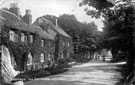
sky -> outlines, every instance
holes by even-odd
[[[9,8],[10,4],[10,3],[14,3],[14,2],[18,3],[18,8],[19,6],[21,15],[24,15],[25,14],[25,10],[28,9],[32,10],[31,11],[33,21],[37,20],[35,19],[37,18],[44,15],[48,14],[57,16],[57,17],[63,14],[74,14],[78,21],[82,22],[86,22],[89,23],[93,21],[98,26],[98,30],[101,31],[102,31],[103,24],[102,21],[103,19],[102,18],[100,19],[91,18],[90,16],[86,15],[84,9],[86,7],[79,7],[78,3],[82,0],[0,0],[0,6],[1,6],[0,8],[7,7]]]

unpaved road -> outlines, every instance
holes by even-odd
[[[115,71],[118,69],[121,69],[117,66],[120,65],[124,64],[122,62],[120,63],[107,63],[96,61],[92,61],[84,64],[78,65],[73,66],[70,70],[64,73],[48,77],[39,79],[33,81],[25,82],[25,85],[115,85],[118,81],[119,83],[119,79],[123,78],[122,77],[119,72]]]

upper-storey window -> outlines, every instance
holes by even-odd
[[[27,36],[25,35],[24,39],[25,37],[25,41],[23,42],[27,43]]]
[[[21,35],[21,41],[27,43],[27,37],[23,32]]]
[[[14,33],[15,35],[14,31],[11,31],[9,32],[10,36],[10,40],[13,41],[14,41]]]
[[[41,40],[41,47],[44,47],[44,40]]]
[[[51,46],[51,41],[48,41],[49,47]]]
[[[65,42],[63,40],[63,46],[65,46]]]
[[[69,48],[70,44],[68,41],[68,46]]]
[[[18,36],[14,31],[10,30],[9,34],[10,36],[10,40],[16,42],[18,42]]]
[[[33,43],[33,35],[30,35],[30,43]]]
[[[14,34],[14,41],[17,42],[18,42],[18,34]]]
[[[25,37],[24,33],[21,33],[21,41],[24,42],[25,41]]]
[[[0,25],[0,34],[2,31],[2,27]]]

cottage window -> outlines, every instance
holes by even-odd
[[[44,62],[44,55],[45,54],[41,53],[40,58],[40,62]]]
[[[10,40],[13,41],[14,41],[14,33],[15,35],[14,31],[11,31],[9,32],[10,36]]]
[[[49,40],[48,44],[49,42],[49,48],[51,46],[51,42]]]
[[[44,47],[44,40],[41,40],[41,47]]]
[[[69,53],[67,53],[67,58],[69,58]]]
[[[68,41],[68,46],[69,48],[70,44]]]
[[[0,33],[2,33],[2,27],[0,25]]]
[[[25,40],[25,36],[23,32],[21,35],[21,41],[24,42]]]
[[[33,35],[30,35],[30,43],[33,43]]]
[[[48,57],[49,62],[51,59],[51,54],[49,52]]]
[[[27,43],[27,37],[23,32],[21,35],[21,41]]]
[[[64,58],[63,53],[61,53],[61,58]]]
[[[14,34],[14,41],[17,42],[18,42],[18,34]]]
[[[24,39],[25,37],[24,42],[27,43],[27,36],[25,34]]]
[[[63,40],[63,46],[65,46],[65,42]]]
[[[32,56],[30,52],[28,55],[27,65],[32,65]]]

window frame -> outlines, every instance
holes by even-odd
[[[40,62],[44,62],[45,60],[44,61],[45,57],[44,53],[41,53],[40,56]]]
[[[32,65],[33,63],[33,57],[31,53],[29,53],[28,56],[27,65]]]
[[[68,46],[69,48],[70,44],[68,41]]]
[[[41,47],[44,47],[45,43],[44,45],[45,41],[44,39],[41,39]]]
[[[33,35],[31,34],[29,35],[30,41],[30,43],[33,43]]]
[[[14,42],[18,42],[19,37],[17,33],[15,33],[14,36]]]
[[[10,30],[9,33],[9,39],[10,41],[14,41],[14,37],[15,33],[13,30]]]
[[[28,37],[23,31],[21,34],[21,42],[27,43],[28,39]]]
[[[21,36],[21,42],[25,42],[25,35],[22,31]]]

